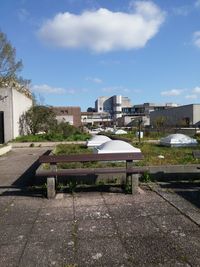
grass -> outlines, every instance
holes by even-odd
[[[144,156],[144,159],[138,162],[137,165],[142,166],[147,166],[168,165],[189,164],[193,164],[200,163],[200,160],[193,157],[192,151],[196,150],[200,150],[200,145],[193,147],[177,147],[179,148],[171,147],[166,147],[155,144],[145,143],[137,143],[133,146],[140,148]],[[83,145],[77,145],[59,144],[54,151],[54,155],[61,155],[78,154],[93,153],[92,150]],[[97,163],[84,163],[84,167],[88,167],[92,166],[97,167],[101,167],[103,163]],[[110,162],[106,166],[112,167],[121,166],[125,166],[119,162],[118,163]],[[82,167],[81,163],[79,164],[72,164],[70,168],[75,168]],[[159,155],[161,155],[165,158],[159,158]]]
[[[199,150],[200,146],[199,145],[194,147],[164,147],[159,145],[146,143],[137,144],[137,145],[141,150],[145,159],[137,163],[137,165],[144,166],[149,166],[154,165],[152,166],[161,165],[169,165],[188,164],[193,164],[200,163],[200,161],[199,160],[194,158],[192,154],[193,149],[194,150]],[[159,154],[160,155],[164,156],[164,158],[159,158]]]
[[[53,154],[57,155],[61,155],[78,154],[87,154],[92,153],[92,150],[87,148],[88,147],[84,145],[72,144],[58,144],[53,152]]]

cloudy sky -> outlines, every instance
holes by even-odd
[[[80,106],[84,112],[89,106],[94,106],[94,102],[98,96],[111,96],[115,94],[120,94],[129,97],[134,105],[146,102],[161,103],[176,103],[180,104],[195,103],[200,103],[200,0],[157,0],[151,1],[117,0],[7,0],[0,0],[0,30],[6,33],[7,37],[16,49],[17,57],[23,61],[24,67],[22,73],[23,78],[31,79],[31,89],[45,105],[66,106],[73,105]]]

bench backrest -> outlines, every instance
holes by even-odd
[[[118,161],[122,160],[129,161],[139,160],[143,159],[143,157],[142,153],[106,153],[104,154],[86,154],[66,155],[57,155],[41,156],[39,159],[39,163],[50,163],[55,164],[57,163],[78,162],[107,161]]]

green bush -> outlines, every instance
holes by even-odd
[[[89,139],[90,137],[90,135],[86,133],[83,133],[79,132],[68,136],[64,136],[62,133],[56,132],[52,132],[47,134],[29,135],[21,136],[13,140],[15,142],[35,142],[60,141],[85,141]]]

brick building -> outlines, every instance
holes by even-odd
[[[53,107],[53,111],[55,112],[57,121],[60,122],[67,122],[72,125],[76,127],[80,127],[81,125],[81,108],[79,107],[75,107],[71,106],[67,107],[63,106],[64,107]]]

